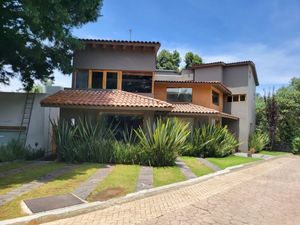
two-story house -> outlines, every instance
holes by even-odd
[[[60,107],[60,117],[74,121],[80,117],[96,117],[104,114],[112,122],[116,122],[122,126],[134,128],[145,125],[147,121],[153,122],[156,116],[175,116],[190,122],[191,126],[198,126],[202,123],[214,123],[227,124],[240,139],[240,131],[242,126],[249,126],[239,117],[244,115],[239,112],[239,108],[235,106],[235,97],[237,93],[239,101],[248,101],[247,109],[242,108],[242,111],[254,108],[254,102],[249,100],[250,93],[245,93],[234,88],[234,83],[230,83],[231,72],[227,68],[227,64],[221,65],[221,73],[213,72],[211,76],[201,72],[206,66],[196,65],[179,73],[172,71],[156,71],[156,55],[160,46],[160,42],[123,41],[82,39],[86,47],[82,50],[75,52],[73,61],[75,69],[72,78],[72,88],[63,90],[47,97],[40,102],[43,107]],[[247,71],[251,71],[256,78],[254,63]],[[211,66],[212,71],[220,71]]]

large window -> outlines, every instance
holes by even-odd
[[[167,88],[167,101],[172,102],[192,102],[192,88]]]
[[[213,104],[218,105],[219,105],[219,94],[217,92],[213,91],[212,92],[212,100]]]
[[[87,88],[88,86],[88,71],[86,70],[77,70],[76,75],[76,88],[83,89]]]
[[[106,85],[106,89],[117,89],[117,86],[118,76],[117,72],[107,72]]]
[[[143,116],[125,115],[107,115],[106,117],[108,124],[111,124],[115,129],[115,137],[119,140],[125,139],[124,138],[124,132],[133,132],[134,135],[133,129],[137,129],[141,126],[143,125]]]
[[[152,91],[152,76],[133,75],[127,74],[123,74],[122,79],[122,90],[130,92],[149,93],[153,92]]]
[[[95,89],[102,89],[103,77],[103,72],[92,72],[92,88]]]

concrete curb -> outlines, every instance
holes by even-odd
[[[136,200],[152,196],[167,191],[173,190],[191,185],[199,183],[218,176],[226,174],[232,171],[238,170],[243,168],[247,168],[261,163],[268,162],[265,160],[260,160],[254,162],[231,167],[209,174],[181,182],[175,183],[172,184],[141,191],[129,194],[123,197],[118,198],[109,200],[104,202],[95,202],[72,206],[54,210],[38,213],[31,215],[23,217],[1,221],[0,220],[0,225],[15,225],[26,224],[32,222],[43,223],[52,221],[71,217],[90,212],[107,208],[111,206],[122,204]],[[275,157],[269,160],[273,160],[282,157]]]

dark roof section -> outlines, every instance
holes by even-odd
[[[163,80],[157,80],[154,82],[159,83],[183,83],[200,84],[210,84],[215,86],[221,90],[225,93],[230,95],[231,94],[233,93],[221,82],[219,81],[202,81],[186,80],[177,81]]]
[[[134,46],[149,47],[154,47],[156,51],[160,48],[161,45],[160,42],[152,41],[136,41],[120,40],[116,40],[98,39],[84,39],[82,38],[78,40],[87,43],[94,43],[103,44],[120,45],[125,45],[130,46],[130,45]]]
[[[207,63],[199,64],[195,64],[188,68],[191,69],[204,68],[208,67],[221,66],[225,67],[236,66],[247,65],[251,66],[252,69],[254,74],[254,79],[257,86],[259,85],[259,83],[256,70],[255,64],[251,61],[241,61],[237,62],[225,63],[221,61],[216,62]]]

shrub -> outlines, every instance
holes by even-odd
[[[250,135],[249,142],[249,148],[250,150],[254,150],[254,152],[259,152],[263,150],[265,146],[267,146],[269,142],[269,135],[267,133],[259,132],[261,131],[257,131]]]
[[[24,146],[24,144],[17,140],[13,139],[6,144],[8,145],[4,145],[0,146],[0,162],[3,162],[17,160],[31,160],[38,159],[43,157],[45,152],[41,149],[33,149],[29,146]]]
[[[172,119],[168,118],[164,120],[160,118],[152,125],[148,120],[147,124],[147,128],[145,132],[141,127],[135,131],[138,138],[138,148],[142,149],[141,156],[143,164],[147,163],[153,166],[166,166],[173,165],[179,153],[183,152],[187,147],[187,143],[186,141],[190,133],[188,128],[188,124],[175,118]]]
[[[60,120],[57,122],[51,122],[53,126],[54,134],[54,138],[57,148],[57,153],[60,160],[71,162],[92,162],[107,163],[114,162],[113,155],[113,151],[112,144],[114,140],[114,136],[112,127],[108,126],[105,120],[99,119],[83,118],[85,119],[79,119],[77,124],[71,125],[68,121],[64,120]]]
[[[297,137],[293,139],[292,144],[293,147],[292,152],[295,154],[300,154],[300,137]]]
[[[238,142],[232,133],[231,134],[227,128],[228,127],[224,127],[217,125],[206,124],[199,128],[194,128],[192,136],[190,139],[191,146],[189,150],[184,152],[185,155],[207,157],[224,157],[231,154],[238,146]]]

